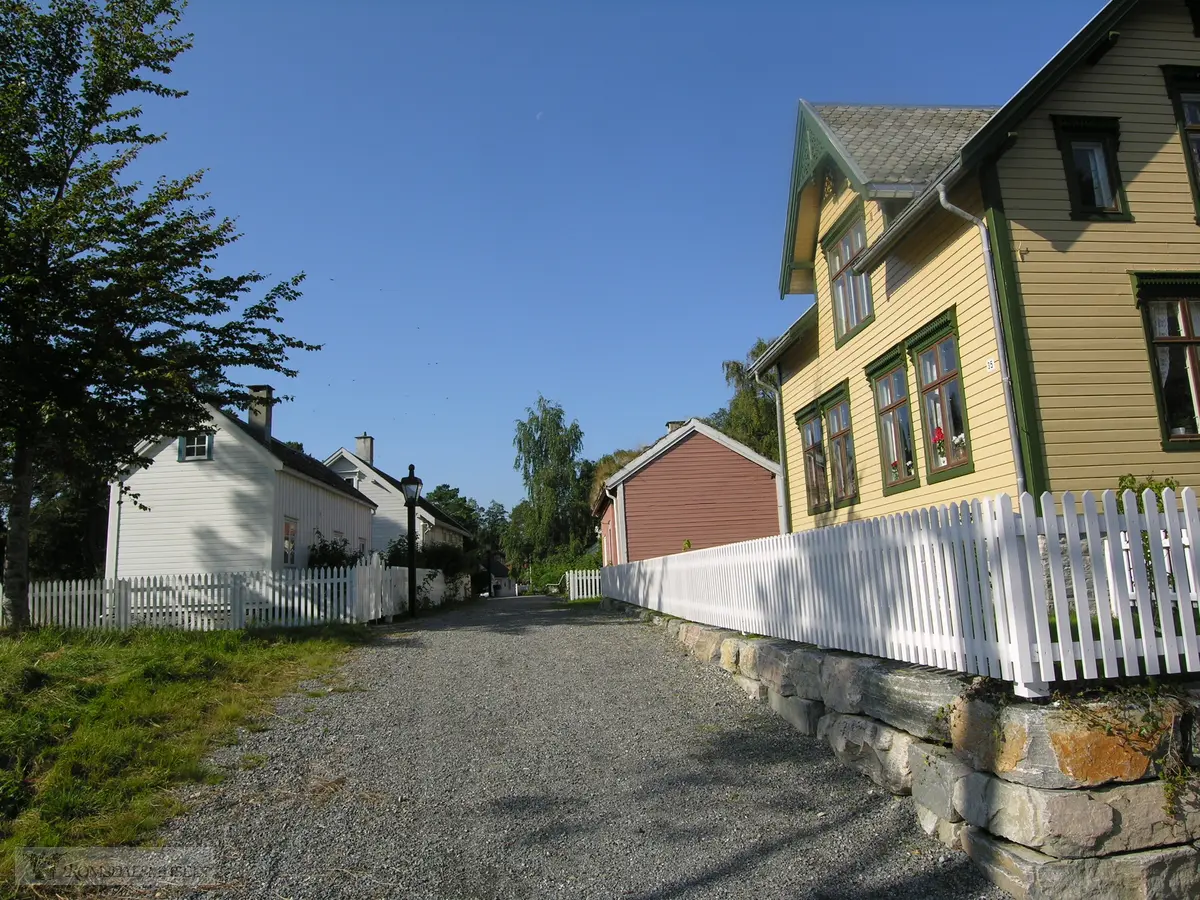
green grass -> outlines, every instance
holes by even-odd
[[[586,598],[579,598],[572,600],[560,600],[563,605],[573,608],[579,608],[594,607],[599,605],[602,601],[602,597],[590,597]]]
[[[366,630],[347,626],[277,631],[188,633],[163,631],[98,632],[41,629],[16,636],[0,634],[0,884],[12,881],[12,851],[19,846],[107,846],[139,842],[182,807],[165,792],[180,783],[213,781],[218,776],[203,763],[210,748],[231,741],[238,726],[264,727],[250,718],[269,709],[269,701],[303,680],[330,671],[350,646],[368,641]]]

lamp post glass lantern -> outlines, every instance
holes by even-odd
[[[416,522],[416,510],[423,482],[415,474],[415,466],[410,463],[408,475],[401,479],[400,483],[404,494],[407,510],[407,538],[408,558],[407,562],[409,610],[410,617],[415,617],[417,613],[416,570],[416,545],[417,541]]]

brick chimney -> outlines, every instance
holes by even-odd
[[[684,426],[687,422],[687,420],[673,420],[667,422],[666,425],[669,433],[673,432]]]
[[[252,431],[261,442],[266,443],[270,440],[272,429],[273,389],[270,385],[253,385],[249,387],[252,398],[249,408],[247,421]]]
[[[370,465],[373,465],[374,447],[374,438],[365,432],[355,439],[355,455]]]

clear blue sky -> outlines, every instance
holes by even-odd
[[[169,142],[146,152],[144,172],[177,175],[202,167],[217,211],[236,217],[245,237],[222,257],[229,269],[255,268],[278,278],[307,271],[305,297],[286,309],[286,330],[325,348],[296,358],[301,375],[275,385],[296,398],[276,410],[276,434],[322,457],[365,430],[377,438],[377,463],[399,475],[411,460],[429,487],[447,481],[485,504],[495,498],[510,507],[524,496],[511,446],[514,422],[542,391],[581,423],[587,457],[654,441],[668,419],[708,414],[727,400],[720,362],[743,355],[757,337],[773,338],[797,317],[810,298],[778,299],[776,290],[797,100],[899,103],[993,104],[1005,101],[1104,4],[1099,0],[1009,0],[1005,3],[918,2],[538,2],[197,0],[185,17],[197,45],[177,66],[173,84],[191,91],[184,101],[147,104],[147,125],[168,131]]]

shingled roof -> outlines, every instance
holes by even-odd
[[[995,112],[998,107],[908,106],[812,104],[822,122],[861,170],[868,183],[925,184],[947,164],[963,145]]]
[[[226,418],[252,439],[258,442],[287,468],[323,484],[331,489],[367,504],[374,508],[377,504],[329,469],[320,461],[290,447],[274,437],[270,437],[263,441],[255,430],[233,412],[220,410]]]

